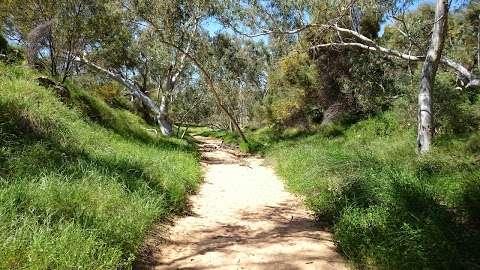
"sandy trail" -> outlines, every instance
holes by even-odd
[[[168,239],[155,243],[149,254],[150,265],[145,265],[141,268],[152,269],[289,269],[346,269],[343,258],[336,252],[330,233],[320,230],[308,212],[303,208],[299,199],[285,191],[282,183],[271,169],[262,165],[263,160],[257,157],[240,156],[238,152],[220,147],[221,140],[202,137],[195,137],[201,142],[202,164],[205,174],[205,182],[198,193],[190,198],[193,206],[191,215],[177,219],[171,227],[167,228]]]

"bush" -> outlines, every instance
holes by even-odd
[[[332,138],[337,137],[343,135],[344,128],[341,125],[332,123],[333,124],[328,124],[320,128],[319,133],[328,138]]]
[[[472,153],[478,155],[480,155],[480,134],[476,133],[470,137],[467,143],[467,150]]]
[[[434,117],[437,133],[442,134],[451,134],[449,133],[463,134],[471,132],[477,129],[479,126],[480,121],[479,104],[473,104],[479,92],[473,90],[470,92],[467,90],[460,91],[454,87],[456,78],[453,74],[440,72],[436,79],[435,88],[433,99],[435,100],[434,107]]]
[[[240,151],[247,153],[249,153],[251,151],[250,148],[250,144],[245,142],[241,142],[239,145]]]

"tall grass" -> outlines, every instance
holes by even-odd
[[[148,130],[148,126],[139,118],[125,111],[110,108],[102,101],[71,85],[71,104],[65,105],[55,95],[53,90],[39,87],[33,79],[38,75],[25,68],[0,66],[0,269],[107,269],[130,268],[137,250],[152,223],[174,212],[182,211],[185,207],[186,196],[198,186],[200,174],[195,149],[185,141],[163,138]]]
[[[286,182],[289,189],[303,196],[308,207],[313,210],[321,221],[329,222],[333,226],[334,237],[343,253],[360,268],[401,269],[475,269],[480,267],[480,249],[478,249],[480,212],[480,166],[477,155],[469,150],[472,144],[461,138],[437,138],[437,144],[431,154],[419,157],[415,152],[415,136],[413,127],[400,123],[400,117],[393,112],[389,112],[361,122],[339,132],[332,133],[328,128],[318,134],[295,142],[285,141],[274,146],[267,154],[275,162],[276,170]]]

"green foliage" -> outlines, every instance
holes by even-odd
[[[123,88],[118,82],[114,81],[109,81],[93,88],[92,91],[99,97],[112,107],[119,107],[128,108],[127,101],[125,97],[124,98]]]
[[[222,139],[225,144],[237,144],[239,138],[237,134],[233,132],[225,130],[215,130],[207,128],[199,128],[195,129],[190,129],[192,130],[190,132],[194,135],[209,137],[218,138]]]
[[[305,125],[310,120],[306,118],[306,112],[310,107],[306,104],[306,100],[317,85],[317,71],[315,66],[309,59],[308,54],[294,54],[286,57],[277,63],[275,68],[270,72],[268,80],[269,95],[265,101],[267,111],[258,117],[267,117],[274,123],[289,126],[293,122],[299,121]]]
[[[183,141],[156,136],[145,131],[146,125],[136,117],[126,112],[110,108],[104,103],[71,86],[73,93],[72,109],[61,103],[51,90],[37,86],[33,79],[38,75],[25,68],[0,66],[0,240],[0,269],[108,269],[129,268],[146,232],[153,222],[184,209],[187,194],[195,190],[200,178],[200,172],[195,153],[190,145]],[[94,110],[99,115],[93,121],[76,110],[77,105],[83,109]],[[77,103],[89,99],[84,103]]]
[[[0,54],[6,54],[9,48],[9,46],[7,41],[0,33]]]
[[[354,48],[344,47],[340,48],[332,47],[326,47],[304,53],[293,52],[276,62],[274,67],[270,70],[268,80],[268,95],[255,110],[258,119],[266,119],[280,128],[291,127],[301,128],[308,130],[311,126],[319,123],[326,124],[333,122],[356,121],[361,117],[371,115],[379,112],[391,105],[392,97],[398,94],[398,87],[393,80],[398,75],[386,71],[395,67],[392,63],[381,58],[378,55]],[[336,35],[319,35],[314,31],[306,31],[298,43],[294,48],[332,42],[339,42]],[[379,25],[379,18],[377,13],[367,13],[363,21],[365,34],[374,38]]]
[[[0,53],[4,56],[0,57],[0,61],[5,63],[12,64],[17,64],[21,62],[24,58],[23,52],[18,48],[9,45],[8,41],[6,39],[2,34],[1,31],[1,26],[0,29]]]
[[[161,132],[154,127],[148,126],[142,118],[125,110],[119,109],[114,109],[105,103],[103,100],[93,96],[87,92],[74,85],[69,85],[76,108],[87,118],[102,125],[103,127],[108,128],[124,137],[128,137],[137,139],[143,142],[153,144],[161,142],[163,144],[172,142],[172,145],[176,145],[177,140],[161,137]],[[190,146],[188,145],[177,146],[179,147],[190,148]]]
[[[480,156],[480,134],[476,133],[477,134],[473,134],[469,139],[467,144],[467,148],[470,152],[479,156]]]
[[[286,182],[289,189],[304,196],[307,206],[313,210],[321,221],[333,224],[334,236],[344,254],[361,268],[400,269],[422,268],[437,269],[470,269],[479,263],[480,254],[475,247],[480,239],[477,222],[480,216],[480,173],[478,161],[474,155],[465,153],[465,140],[452,137],[443,137],[432,153],[426,156],[418,156],[414,151],[414,128],[403,124],[402,115],[392,111],[360,122],[331,137],[326,131],[294,142],[290,141],[280,142],[267,152],[269,157],[275,161],[277,171]],[[469,145],[475,145],[476,140],[473,136]]]
[[[250,151],[250,147],[249,143],[245,142],[240,142],[239,147],[240,151],[247,153],[251,152]]]
[[[319,133],[328,138],[334,138],[343,135],[344,128],[342,125],[334,123],[320,127]]]
[[[438,73],[435,84],[435,91],[433,92],[434,106],[434,118],[437,129],[437,133],[442,134],[465,134],[477,130],[480,122],[480,104],[478,101],[478,91],[468,89],[464,90],[454,87],[455,83],[455,78],[453,74],[445,73]]]
[[[118,44],[126,43],[125,34],[129,32],[122,28],[118,2],[101,0],[91,1],[60,1],[47,0],[43,1],[23,0],[9,0],[8,4],[2,5],[1,9],[7,14],[6,21],[10,31],[21,38],[23,42],[28,42],[27,55],[31,63],[63,81],[72,74],[73,62],[73,55],[83,51],[87,44],[98,46],[99,42],[103,42],[101,48],[106,48],[107,42],[113,43],[112,38]]]

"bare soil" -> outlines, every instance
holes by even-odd
[[[137,267],[144,269],[260,269],[264,270],[299,269],[347,269],[343,258],[337,252],[330,233],[326,230],[322,230],[302,204],[300,199],[285,191],[284,187],[271,168],[264,165],[264,160],[258,157],[245,155],[235,150],[223,147],[220,140],[202,137],[195,137],[200,143],[202,154],[202,164],[205,174],[205,181],[198,193],[191,198],[192,207],[191,214],[173,221],[171,225],[166,227],[159,226],[149,238],[142,266]],[[167,239],[159,237],[167,234]]]

